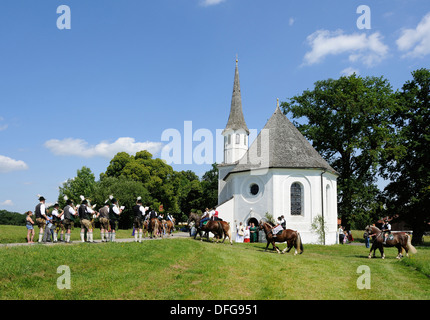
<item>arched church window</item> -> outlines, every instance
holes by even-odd
[[[236,144],[240,144],[240,134],[236,134]]]
[[[303,213],[303,193],[302,186],[301,184],[296,182],[291,185],[291,211],[291,215],[302,215]]]

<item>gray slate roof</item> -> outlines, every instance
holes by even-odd
[[[225,179],[232,173],[252,170],[252,169],[275,168],[312,168],[325,169],[333,173],[337,174],[335,170],[328,164],[299,131],[287,118],[281,111],[278,105],[276,110],[242,159],[236,165],[225,178]]]
[[[236,64],[234,82],[232,97],[231,104],[231,108],[229,118],[226,126],[223,132],[223,135],[226,130],[231,129],[236,130],[240,129],[244,129],[248,135],[249,131],[245,121],[242,109],[241,95],[240,88],[239,74],[237,61],[236,59]]]

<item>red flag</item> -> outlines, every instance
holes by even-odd
[[[165,211],[164,210],[162,203],[159,207],[159,212]]]

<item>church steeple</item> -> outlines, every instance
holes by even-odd
[[[223,132],[223,134],[229,129],[235,130],[242,129],[249,135],[249,131],[244,118],[242,107],[241,95],[239,75],[238,66],[238,60],[236,56],[236,64],[234,82],[231,104],[229,119],[226,126]]]
[[[233,89],[230,112],[227,124],[222,133],[224,137],[224,163],[229,164],[234,163],[241,159],[248,149],[248,140],[249,130],[244,119],[242,107],[241,95],[237,56],[236,58],[236,62],[234,82]]]

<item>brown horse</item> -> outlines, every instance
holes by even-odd
[[[381,257],[384,260],[385,256],[383,247],[396,247],[398,250],[398,254],[396,258],[399,259],[403,256],[402,253],[405,249],[407,258],[409,250],[413,255],[418,251],[412,245],[410,236],[406,233],[402,232],[392,233],[393,239],[387,239],[384,245],[384,235],[382,231],[377,227],[368,225],[365,230],[367,234],[373,236],[374,240],[371,247],[368,258],[372,258],[371,254],[373,250],[373,257],[377,256],[376,255],[376,249],[380,249]]]
[[[266,252],[270,242],[274,248],[278,253],[282,253],[289,252],[295,246],[295,251],[294,255],[297,255],[298,251],[301,255],[304,250],[300,235],[298,232],[290,229],[283,230],[281,234],[278,234],[275,238],[272,232],[273,226],[269,223],[261,220],[259,224],[259,229],[264,231],[266,235],[267,243],[265,250]],[[287,247],[281,252],[275,244],[277,242],[284,242],[287,241]]]
[[[209,232],[212,232],[217,240],[218,241],[223,235],[223,244],[225,241],[226,237],[229,237],[230,243],[232,245],[232,240],[231,231],[229,223],[222,221],[217,221],[209,220],[208,223],[201,228],[199,227],[201,219],[201,216],[195,213],[190,213],[189,218],[187,224],[189,225],[194,220],[197,231],[194,238],[195,240],[198,233],[202,240],[202,231],[206,233],[207,240],[209,240]]]
[[[174,222],[173,222],[169,219],[167,220],[163,220],[163,224],[165,225],[166,234],[167,233],[172,236],[173,236],[174,226]],[[174,217],[173,219],[172,217],[173,221],[175,221]]]
[[[149,232],[148,229],[149,222],[148,220],[144,220],[143,225],[143,237],[145,238],[147,237]]]
[[[164,226],[163,225],[158,218],[152,218],[149,223],[148,226],[148,231],[150,234],[150,238],[155,238],[159,234],[162,239],[163,237]]]

